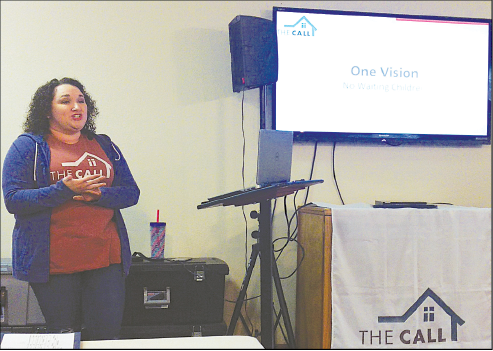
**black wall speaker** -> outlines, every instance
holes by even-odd
[[[231,58],[231,63],[233,91],[237,92],[275,83],[278,78],[278,49],[275,25],[273,21],[257,17],[240,15],[235,17],[229,24],[229,34]]]

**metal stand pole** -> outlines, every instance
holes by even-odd
[[[260,201],[259,230],[260,234],[259,239],[259,246],[261,262],[260,272],[261,294],[261,344],[267,349],[274,349],[273,307],[272,278],[272,244],[271,221],[271,200]]]
[[[244,301],[253,270],[258,256],[260,255],[261,311],[261,342],[265,349],[274,349],[274,337],[275,327],[278,321],[274,325],[273,300],[273,281],[274,281],[280,306],[280,313],[284,322],[288,337],[288,346],[293,349],[295,348],[295,339],[281,283],[272,245],[271,220],[271,200],[263,200],[260,204],[258,243],[252,245],[252,251],[249,263],[228,329],[227,335],[233,335],[238,318],[241,317],[241,308]]]

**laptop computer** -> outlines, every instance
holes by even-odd
[[[292,160],[293,138],[293,132],[289,131],[283,131],[260,129],[258,141],[257,172],[256,186],[247,189],[243,189],[212,197],[202,203],[199,208],[205,204],[203,203],[217,202],[223,199],[239,195],[265,187],[270,187],[283,184],[290,182]]]
[[[292,161],[293,139],[293,132],[287,131],[260,129],[259,133],[258,144],[257,173],[256,183],[260,186],[266,186],[281,183],[290,182]]]
[[[294,192],[315,184],[323,183],[323,180],[306,180],[290,181],[292,161],[293,137],[293,132],[270,130],[261,129],[259,133],[258,146],[257,173],[257,186],[250,188],[238,190],[210,198],[196,207],[199,209],[221,205],[224,206],[233,205],[237,206],[257,203],[262,199],[269,199],[288,195]]]

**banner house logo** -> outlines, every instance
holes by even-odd
[[[278,35],[288,36],[311,37],[315,36],[315,31],[317,30],[304,15],[296,23],[288,25],[284,25],[284,29],[278,29]]]
[[[378,323],[383,326],[388,323],[389,327],[377,330],[360,330],[360,333],[362,345],[371,346],[381,345],[407,346],[416,346],[435,343],[458,342],[458,326],[462,326],[465,322],[438,296],[429,288],[409,307],[409,308],[403,315],[395,316],[378,316]]]

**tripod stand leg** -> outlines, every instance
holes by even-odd
[[[276,261],[274,256],[274,252],[272,252],[273,262],[273,276],[276,289],[280,306],[280,312],[282,316],[285,326],[287,332],[288,340],[288,345],[290,349],[295,349],[295,339],[292,326],[290,319],[288,310],[283,291],[280,278]]]
[[[260,202],[259,231],[260,231],[259,242],[259,248],[261,265],[260,270],[261,296],[261,343],[265,349],[274,349],[273,307],[272,278],[272,259],[273,255],[272,246],[271,219],[271,200],[268,200]]]
[[[255,265],[255,263],[259,253],[258,244],[252,244],[252,251],[248,268],[242,284],[238,298],[236,302],[234,311],[230,322],[227,331],[227,335],[233,335],[236,325],[238,319],[241,314],[241,310],[248,287],[249,282]]]
[[[241,313],[240,312],[239,316],[244,327],[248,334],[248,336],[252,336],[253,331],[250,330],[250,328],[247,323],[245,319]]]

